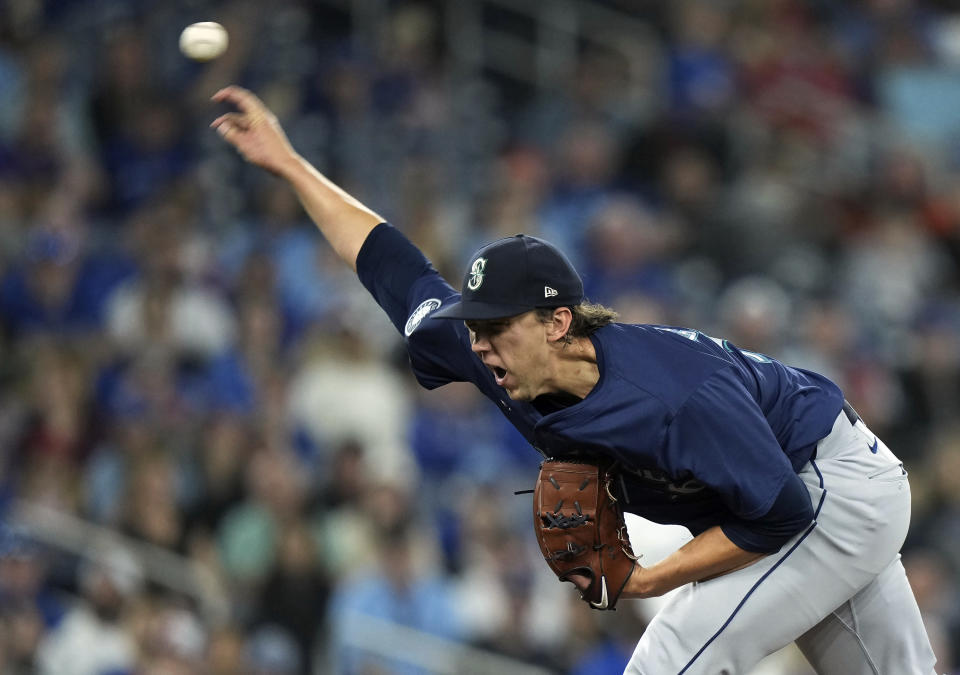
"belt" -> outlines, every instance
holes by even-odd
[[[857,422],[861,420],[860,416],[850,403],[844,399],[842,406],[842,411],[852,426],[855,426]],[[811,447],[811,451],[809,459],[813,460],[817,459],[818,453],[818,447],[820,440],[809,447]]]
[[[844,400],[842,408],[844,413],[852,425],[854,425],[859,421],[861,421],[861,418],[857,412],[847,400]]]

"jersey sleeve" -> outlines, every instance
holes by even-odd
[[[722,369],[711,376],[691,395],[677,412],[668,429],[668,447],[683,466],[676,468],[690,470],[696,478],[718,492],[734,518],[721,525],[728,538],[746,551],[772,552],[809,524],[814,514],[807,491],[778,442],[761,410],[740,379],[729,369]]]
[[[432,319],[431,314],[444,304],[457,301],[460,296],[436,270],[427,258],[400,231],[383,222],[371,231],[360,250],[356,261],[358,277],[390,319],[397,330],[404,336],[413,372],[420,384],[431,389],[452,381],[471,381],[477,376],[479,360],[472,354],[468,331],[461,321]]]

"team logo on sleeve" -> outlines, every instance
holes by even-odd
[[[471,264],[470,277],[468,281],[467,286],[470,290],[475,291],[480,287],[483,281],[485,267],[487,263],[487,258],[479,257]]]
[[[424,301],[415,309],[406,322],[404,329],[405,336],[409,337],[417,328],[424,318],[441,306],[441,301],[435,298],[431,298]]]

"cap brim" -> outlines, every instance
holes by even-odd
[[[431,318],[447,319],[476,320],[498,319],[510,317],[525,313],[533,308],[525,306],[470,302],[460,301],[444,307],[430,314]]]

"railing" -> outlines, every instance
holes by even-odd
[[[565,84],[577,65],[580,44],[599,46],[621,54],[631,67],[635,66],[638,55],[637,45],[647,42],[653,35],[650,25],[629,13],[584,0],[447,0],[442,6],[444,21],[443,29],[454,72],[458,77],[468,77],[486,71],[509,77],[542,90],[549,90]],[[353,39],[359,44],[371,45],[376,42],[379,27],[385,23],[390,11],[387,0],[318,0],[349,14],[353,28]],[[532,29],[528,37],[515,35],[491,25],[485,18],[485,11],[491,8],[513,15],[529,24]]]
[[[109,565],[109,560],[97,560],[98,552],[110,547],[124,549],[135,557],[145,577],[159,586],[195,600],[205,620],[217,623],[229,618],[230,606],[228,594],[215,573],[202,565],[159,546],[138,541],[110,529],[48,507],[21,500],[11,506],[10,523],[22,527],[30,538],[51,548]]]
[[[478,649],[385,620],[357,613],[346,615],[342,624],[333,629],[341,633],[340,644],[346,647],[362,651],[366,655],[384,658],[395,664],[400,663],[438,675],[550,675],[552,670],[520,662],[488,651]],[[329,672],[341,672],[341,668],[334,655]]]

